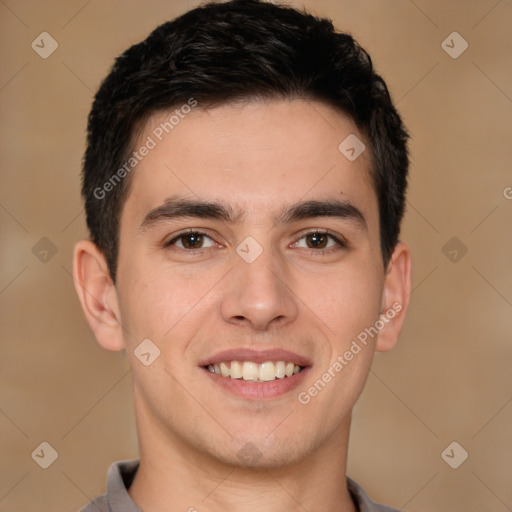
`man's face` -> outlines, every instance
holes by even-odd
[[[283,465],[302,459],[329,439],[335,439],[348,429],[351,410],[365,383],[376,342],[372,340],[338,371],[333,371],[333,363],[346,353],[361,332],[374,325],[381,311],[385,276],[380,248],[378,206],[369,175],[367,151],[351,162],[337,148],[350,133],[362,138],[352,121],[321,103],[298,100],[228,105],[205,111],[198,106],[158,141],[154,130],[170,117],[168,112],[151,117],[135,148],[147,142],[149,135],[156,144],[133,171],[130,192],[122,212],[116,289],[127,354],[133,369],[138,429],[164,440],[173,440],[223,462],[241,464],[243,458],[254,466]],[[216,218],[211,209],[196,209],[196,216],[178,216],[170,201],[213,202],[224,206],[232,218]],[[337,216],[322,215],[312,209],[287,216],[291,207],[308,201],[338,203]],[[146,367],[133,353],[144,339],[150,339],[160,350],[159,357]],[[222,369],[237,373],[237,360],[248,378],[271,378],[260,383],[209,372],[207,364],[226,362]],[[281,363],[277,378],[272,379],[277,361],[290,362],[305,368],[298,374],[283,376]],[[332,379],[316,393],[303,395],[330,367]],[[273,361],[274,367],[250,364]]]

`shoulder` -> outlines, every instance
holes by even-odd
[[[139,466],[139,459],[129,459],[112,463],[108,469],[106,490],[105,494],[97,497],[78,512],[142,512],[130,498],[128,490],[134,478]]]
[[[110,507],[109,507],[106,495],[102,495],[97,497],[93,500],[89,502],[86,506],[77,512],[110,512]]]
[[[374,502],[366,493],[360,485],[356,482],[348,477],[347,478],[347,486],[350,493],[355,503],[357,504],[359,512],[400,512],[398,509],[394,508]]]

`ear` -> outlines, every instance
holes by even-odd
[[[81,240],[75,245],[73,261],[73,274],[75,286],[85,316],[98,342],[103,348],[114,351],[123,350],[125,346],[123,336],[116,288],[110,276],[105,258],[103,254],[91,240]]]
[[[410,250],[408,245],[402,242],[398,242],[393,252],[389,262],[386,274],[382,298],[380,319],[384,325],[379,334],[376,345],[376,351],[387,351],[393,348],[396,344],[405,319],[405,317],[409,302],[411,290],[411,263]]]

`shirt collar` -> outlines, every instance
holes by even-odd
[[[133,501],[129,495],[128,490],[137,472],[139,465],[139,459],[130,459],[114,462],[110,467],[107,474],[107,486],[106,499],[109,506],[110,512],[142,512],[139,508]]]
[[[110,466],[107,476],[107,486],[106,499],[109,506],[110,512],[142,512],[128,494],[128,490],[137,472],[139,465],[139,459],[129,459],[115,462]],[[356,506],[357,512],[395,512],[395,509],[378,504],[371,500],[359,484],[347,476],[347,486],[350,494]]]

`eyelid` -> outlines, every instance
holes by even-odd
[[[222,245],[217,242],[209,233],[201,229],[195,228],[190,228],[173,235],[169,240],[164,242],[164,247],[172,246],[176,241],[185,236],[189,234],[198,234],[209,238],[218,245]],[[208,248],[204,248],[195,250],[185,249],[178,248],[176,249],[180,249],[184,251],[191,252],[198,252]]]
[[[349,249],[349,244],[344,236],[333,232],[327,229],[319,228],[309,228],[296,235],[297,240],[290,245],[294,248],[302,239],[309,235],[315,234],[326,235],[336,242],[334,247],[320,248],[298,248],[304,249],[310,253],[319,256],[336,253],[344,249]],[[218,243],[207,231],[199,228],[189,228],[172,236],[170,240],[164,243],[164,248],[173,246],[173,250],[190,256],[197,255],[199,256],[205,252],[209,251],[213,246],[194,249],[181,248],[175,245],[177,241],[188,234],[198,234],[209,238],[213,243],[222,248],[224,246]]]
[[[320,228],[309,228],[302,232],[298,235],[299,239],[310,234],[320,234],[329,235],[340,243],[345,245],[349,245],[347,239],[342,235],[334,232],[328,229]]]

